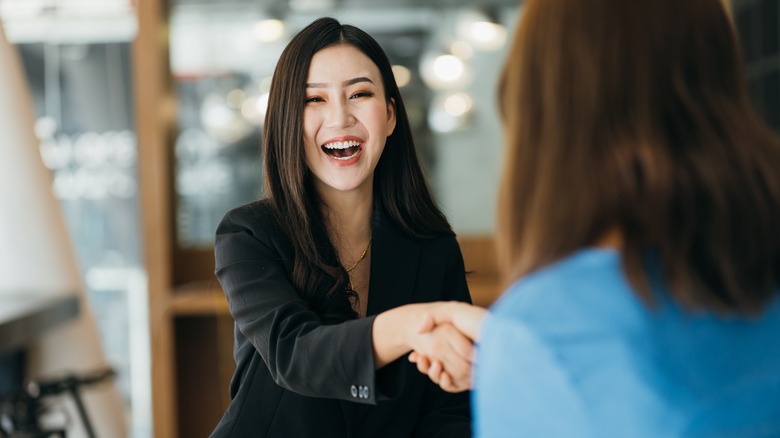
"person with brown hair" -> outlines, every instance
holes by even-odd
[[[780,141],[766,127],[749,103],[743,66],[731,22],[720,0],[527,0],[498,90],[506,143],[497,240],[510,287],[486,316],[469,306],[454,304],[432,314],[432,323],[450,321],[477,340],[473,403],[476,437],[538,436],[647,437],[709,436],[728,437],[780,436],[780,300],[778,296],[780,261]]]
[[[300,31],[282,53],[273,76],[264,133],[265,199],[231,210],[217,228],[215,248],[217,277],[226,294],[235,327],[236,370],[230,386],[231,402],[212,437],[470,437],[469,394],[448,394],[401,357],[414,350],[436,358],[454,373],[440,386],[451,389],[470,386],[472,342],[450,326],[442,326],[432,333],[418,334],[419,321],[442,300],[470,302],[461,253],[451,227],[432,199],[416,157],[405,109],[387,57],[374,39],[358,28],[323,17]]]

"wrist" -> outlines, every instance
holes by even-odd
[[[416,328],[416,324],[412,315],[416,310],[409,305],[404,305],[381,313],[375,317],[372,334],[374,345],[374,349],[377,368],[381,368],[388,363],[410,352],[413,348],[413,339]]]

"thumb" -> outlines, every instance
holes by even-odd
[[[423,334],[431,332],[435,328],[436,324],[433,316],[429,313],[425,313],[417,331],[418,334]]]

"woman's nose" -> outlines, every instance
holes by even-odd
[[[328,110],[327,119],[327,126],[330,127],[337,128],[349,126],[355,121],[347,102],[340,99],[331,100]]]

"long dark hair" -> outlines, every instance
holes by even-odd
[[[647,302],[653,302],[646,271],[647,254],[657,254],[666,286],[678,302],[690,308],[705,308],[726,313],[758,311],[775,294],[780,259],[780,144],[750,105],[742,62],[731,23],[720,0],[664,0],[642,1],[608,0],[528,0],[503,75],[499,91],[507,148],[499,215],[500,247],[509,281],[554,262],[579,249],[594,244],[610,230],[618,230],[623,236],[622,266],[633,287]]]
[[[321,49],[345,43],[357,48],[375,63],[381,73],[386,99],[395,103],[396,125],[387,142],[374,174],[374,201],[395,227],[412,239],[424,239],[443,234],[452,234],[451,227],[433,200],[418,161],[405,108],[388,59],[378,43],[365,32],[353,26],[341,24],[333,18],[319,18],[295,35],[281,55],[273,76],[265,124],[264,141],[265,191],[278,222],[294,247],[295,259],[292,281],[300,292],[319,313],[337,320],[354,314],[341,293],[348,277],[340,263],[326,229],[320,208],[321,203],[305,161],[302,123],[305,98],[305,86],[312,57]]]

